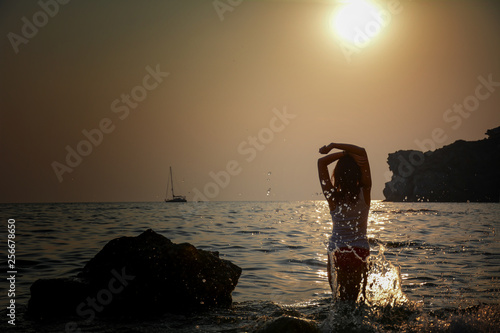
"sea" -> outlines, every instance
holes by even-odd
[[[40,322],[33,321],[25,315],[32,283],[41,278],[55,278],[75,276],[92,257],[110,240],[124,236],[136,236],[150,228],[177,243],[188,242],[201,249],[219,251],[221,257],[241,267],[242,273],[234,292],[232,307],[187,314],[165,314],[159,317],[137,318],[97,318],[91,321],[72,317],[81,332],[255,332],[281,316],[295,317],[314,323],[321,332],[500,332],[500,203],[399,203],[372,201],[368,225],[368,234],[371,250],[368,280],[367,301],[361,304],[344,303],[333,298],[327,277],[327,240],[333,227],[326,201],[267,202],[238,202],[166,203],[162,202],[112,203],[1,204],[2,225],[0,232],[1,257],[0,262],[0,332],[67,332],[68,317]],[[15,297],[8,296],[11,285],[7,280],[9,268],[7,242],[11,223],[15,229]],[[15,326],[10,324],[7,307],[12,298],[16,301]]]

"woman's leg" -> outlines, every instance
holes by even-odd
[[[340,300],[348,300],[355,301],[357,300],[361,290],[364,292],[361,288],[365,286],[367,266],[366,259],[368,250],[360,249],[341,249],[341,251],[336,251],[335,256],[335,265],[337,276],[337,281]]]
[[[332,279],[331,266],[330,252],[328,252],[327,255],[328,259],[327,264],[327,272],[328,280],[330,287],[333,293]]]

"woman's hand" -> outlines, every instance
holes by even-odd
[[[331,146],[331,144],[327,146],[326,145],[322,147],[319,149],[319,153],[323,154],[327,154],[333,149],[329,146]]]

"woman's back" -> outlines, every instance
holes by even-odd
[[[333,224],[332,234],[329,238],[327,272],[329,282],[334,296],[342,300],[356,301],[360,295],[364,295],[367,280],[366,275],[368,268],[369,245],[366,234],[367,230],[367,223],[371,196],[370,192],[372,183],[368,157],[364,148],[349,144],[331,143],[320,148],[319,153],[327,155],[318,159],[318,171],[321,187],[330,208]],[[328,165],[338,161],[333,173],[334,184],[333,185],[329,175]],[[332,149],[338,149],[344,151],[328,154]],[[332,277],[335,273],[335,284]]]
[[[364,198],[362,189],[360,189],[358,198],[354,205],[344,204],[338,204],[334,210],[330,212],[332,217],[333,225],[332,235],[330,239],[329,250],[332,251],[336,249],[348,247],[349,248],[355,247],[369,249],[369,245],[366,234],[367,230],[367,225],[369,210],[369,205],[367,205]]]

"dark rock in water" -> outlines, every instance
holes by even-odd
[[[460,140],[442,148],[424,153],[414,150],[398,151],[389,155],[388,160],[389,168],[393,173],[391,181],[386,183],[383,192],[386,200],[398,202],[405,201],[464,202],[468,201],[475,202],[498,202],[500,198],[500,127],[485,132],[490,138],[472,142]]]
[[[94,288],[107,286],[110,280],[116,275],[113,271],[130,276],[130,284],[118,296],[119,301],[128,302],[130,306],[149,307],[153,309],[160,308],[171,310],[199,308],[210,306],[230,306],[232,302],[231,292],[234,290],[242,269],[228,261],[219,258],[218,253],[201,250],[188,243],[176,244],[150,229],[136,237],[123,237],[111,241],[91,260],[87,263],[79,277],[89,280]]]
[[[226,307],[232,304],[232,293],[241,274],[241,268],[228,261],[219,258],[218,253],[197,249],[189,243],[175,244],[165,237],[150,229],[135,237],[123,237],[112,240],[92,259],[88,262],[76,279],[38,280],[32,285],[28,311],[34,317],[48,316],[44,309],[57,302],[52,314],[57,317],[63,314],[75,314],[85,318],[101,313],[112,314],[157,314],[165,312],[175,312],[196,310],[212,307]]]
[[[77,307],[85,298],[90,292],[90,287],[88,283],[75,278],[60,278],[56,279],[40,279],[36,281],[31,285],[30,290],[32,296],[29,301],[28,308],[29,313],[39,319],[43,319],[58,316],[65,316],[74,314]]]
[[[315,323],[311,321],[294,317],[288,316],[283,316],[271,321],[266,323],[259,329],[254,333],[319,333],[319,330]]]

